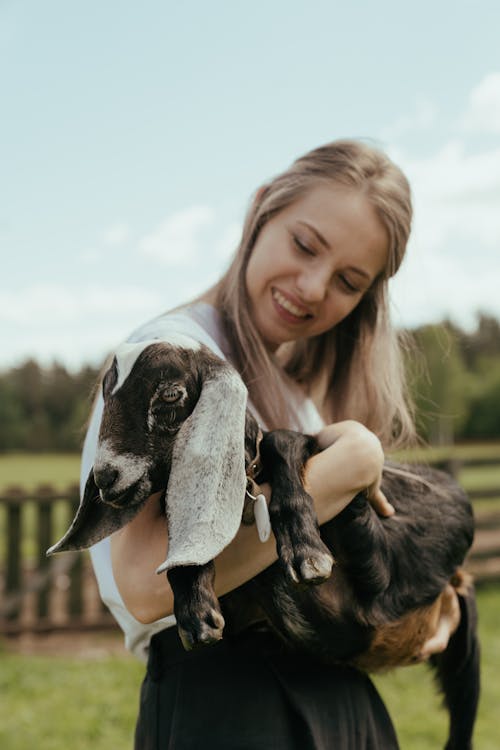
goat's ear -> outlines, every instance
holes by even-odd
[[[118,509],[104,503],[99,499],[99,491],[94,480],[93,470],[92,468],[87,479],[83,496],[75,516],[69,528],[60,541],[47,550],[47,556],[59,552],[86,549],[122,527],[136,515],[142,504],[133,507]]]
[[[195,409],[181,427],[174,445],[166,502],[169,540],[167,560],[156,571],[162,572],[174,567],[188,565],[201,565],[213,559],[235,536],[241,521],[246,485],[244,450],[245,416],[247,395],[245,386],[236,371],[222,360],[219,367],[210,369],[210,375],[203,383],[201,393]]]

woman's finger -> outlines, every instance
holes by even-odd
[[[395,508],[387,499],[385,495],[379,487],[377,488],[369,488],[367,491],[367,498],[370,503],[379,516],[389,517],[395,514]]]

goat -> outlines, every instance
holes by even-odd
[[[379,518],[362,492],[334,519],[319,529],[312,502],[302,484],[302,470],[308,458],[320,450],[315,437],[281,429],[260,435],[257,423],[246,407],[246,390],[234,369],[202,345],[184,336],[127,346],[119,349],[102,382],[104,405],[97,452],[77,514],[67,534],[47,552],[86,548],[131,520],[152,493],[168,487],[165,501],[169,527],[169,554],[157,571],[166,571],[174,596],[174,610],[181,639],[186,649],[220,640],[225,623],[231,633],[247,625],[241,614],[251,602],[251,618],[262,617],[290,647],[328,662],[347,662],[370,671],[413,662],[457,591],[462,618],[444,653],[431,657],[451,717],[447,750],[470,749],[479,693],[479,652],[473,587],[460,567],[473,540],[472,510],[463,491],[447,475],[423,467],[409,471],[388,463],[381,487],[396,510],[395,517]],[[253,473],[257,484],[268,480],[273,488],[269,510],[279,561],[243,587],[222,598],[222,608],[215,594],[213,557],[234,537],[244,510],[246,475]],[[191,513],[191,526],[186,527],[182,517]],[[216,527],[226,525],[219,538]],[[193,556],[192,547],[203,550]]]

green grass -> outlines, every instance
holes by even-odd
[[[144,667],[129,656],[110,656],[94,660],[60,656],[26,656],[4,652],[0,656],[2,664],[0,671],[0,747],[4,750],[89,750],[109,750],[132,747],[132,738],[138,704],[138,695]],[[447,729],[447,716],[435,691],[430,670],[422,665],[398,670],[388,675],[375,677],[375,681],[395,722],[402,750],[437,750],[443,747]],[[478,593],[482,647],[483,686],[475,742],[476,750],[498,750],[498,706],[500,702],[500,634],[497,623],[500,609],[500,588],[491,587]]]
[[[7,453],[0,456],[0,491],[11,485],[20,485],[30,490],[43,483],[49,483],[60,489],[64,489],[70,484],[77,482],[79,477],[80,459],[79,454],[25,454]],[[401,460],[414,460],[427,461],[452,456],[458,458],[474,458],[483,457],[500,458],[500,443],[487,443],[485,444],[467,444],[458,446],[429,448],[403,452],[396,455]],[[464,469],[460,475],[460,479],[467,488],[472,488],[496,484],[500,485],[500,466]]]
[[[384,699],[396,726],[402,750],[426,750],[443,747],[447,731],[447,715],[440,705],[440,699],[436,693],[431,672],[426,666],[404,668],[387,675],[377,677],[375,681]],[[498,614],[500,610],[500,588],[492,586],[478,591],[479,625],[482,654],[481,662],[482,672],[482,690],[475,736],[475,747],[479,750],[498,750],[499,742],[497,714],[500,700],[500,633],[498,627]]]
[[[425,461],[440,460],[448,458],[464,459],[481,458],[500,458],[500,442],[487,442],[485,443],[466,443],[450,446],[428,446],[420,448],[406,450],[398,452],[395,456],[398,460],[406,460]]]
[[[31,657],[4,653],[0,673],[0,747],[4,750],[89,750],[111,750],[132,747],[133,730],[138,702],[139,685],[144,669],[141,664],[129,658],[115,656],[92,662],[56,656]]]
[[[39,486],[48,484],[63,495],[67,487],[79,483],[80,458],[79,454],[34,454],[9,453],[0,455],[0,494],[10,487],[18,486],[29,493]],[[37,510],[36,503],[27,501],[22,510],[22,557],[26,560],[33,560],[37,555],[35,530],[37,526]],[[65,502],[59,502],[55,508],[55,526],[52,542],[56,541],[68,527],[71,520]],[[4,507],[0,505],[0,567],[5,559],[6,527],[6,512]]]
[[[108,750],[131,747],[143,666],[130,657],[111,656],[90,662],[74,656],[25,656],[4,652],[0,657],[0,747],[4,750],[65,750],[70,747],[74,750]],[[375,679],[395,722],[402,750],[427,750],[443,747],[446,732],[447,718],[436,695],[430,671],[422,666],[397,671]],[[476,735],[476,749],[481,750],[498,750],[497,707],[500,703],[500,634],[497,624],[500,607],[500,588],[492,587],[479,591],[480,629],[482,641],[483,689]],[[42,483],[52,483],[61,490],[78,480],[79,457],[74,455],[11,455],[0,456],[0,491],[13,483],[31,489]],[[466,470],[461,479],[469,488],[500,482],[497,467]],[[33,537],[34,508],[26,507],[26,531],[25,554],[34,555]],[[468,446],[459,450],[467,455],[499,455],[500,445],[491,446]],[[3,539],[2,518],[0,513],[0,534]]]
[[[39,484],[52,484],[58,489],[65,489],[71,484],[78,482],[80,466],[80,456],[76,454],[25,454],[7,453],[0,456],[0,492],[10,486],[16,485],[32,491]]]

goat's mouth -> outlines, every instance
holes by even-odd
[[[115,508],[121,509],[125,507],[132,507],[142,502],[150,494],[150,488],[141,479],[134,483],[124,490],[118,492],[115,490],[100,490],[99,495],[102,502]]]

